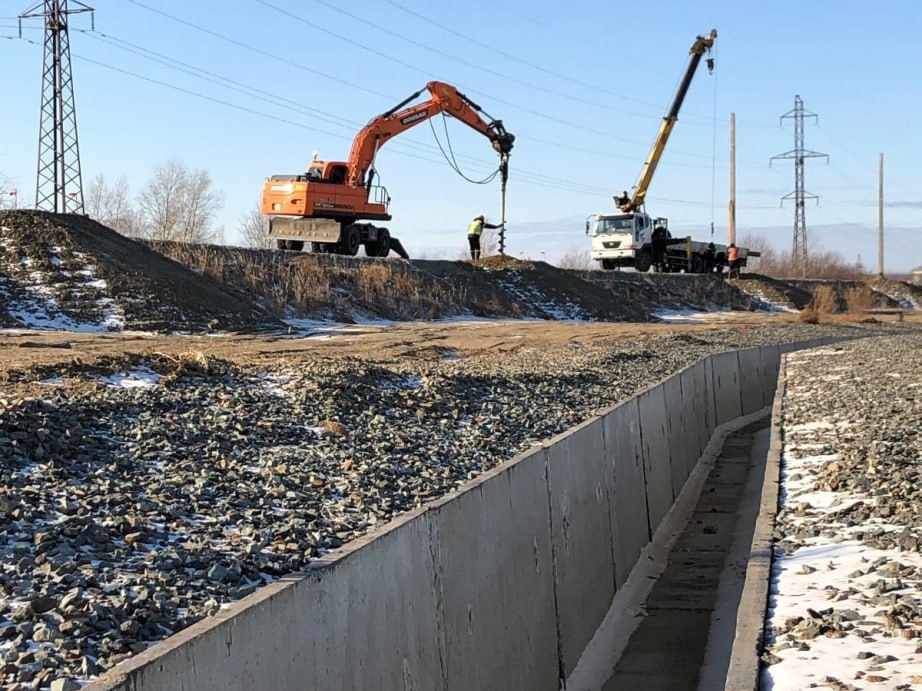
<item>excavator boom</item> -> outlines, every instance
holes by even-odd
[[[355,135],[348,161],[319,161],[315,157],[304,174],[270,176],[263,185],[261,211],[269,217],[269,235],[276,238],[279,248],[300,250],[309,242],[314,251],[331,252],[354,255],[363,244],[368,256],[387,256],[391,248],[407,258],[400,242],[389,234],[389,230],[364,221],[390,221],[389,206],[390,198],[385,188],[375,183],[374,160],[381,147],[392,138],[441,113],[456,118],[488,138],[500,158],[499,170],[504,200],[508,171],[508,159],[515,137],[505,130],[502,121],[491,118],[474,102],[451,85],[431,80],[426,86],[432,97],[422,103],[409,105],[425,91],[418,91],[388,111],[374,118]]]
[[[423,90],[418,91],[387,112],[371,120],[355,137],[348,163],[347,184],[357,186],[364,185],[366,175],[373,164],[377,151],[390,139],[441,113],[453,116],[490,139],[502,162],[506,161],[513,146],[514,136],[505,130],[502,121],[490,118],[488,122],[480,116],[482,109],[470,99],[451,85],[437,81],[431,81],[426,86],[431,95],[430,99],[422,103],[404,108],[409,103],[422,94]]]
[[[623,212],[636,212],[643,207],[646,194],[675,124],[689,87],[702,57],[705,53],[710,51],[717,37],[717,32],[714,28],[708,36],[697,36],[690,50],[690,59],[669,110],[664,118],[652,148],[645,162],[633,194],[629,196],[627,192],[615,197],[615,202]],[[709,72],[713,70],[713,60],[707,60]]]

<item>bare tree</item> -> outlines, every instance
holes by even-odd
[[[182,191],[181,235],[179,239],[185,242],[223,241],[223,227],[213,229],[215,218],[223,203],[221,194],[213,189],[212,182],[210,175],[205,169],[194,171],[189,171],[185,173]]]
[[[143,214],[148,236],[156,240],[168,240],[195,243],[207,242],[215,238],[214,220],[223,202],[220,194],[213,189],[209,173],[205,170],[190,171],[177,158],[171,158],[166,164],[157,166],[149,183],[139,196],[140,208]]]
[[[239,226],[239,232],[245,246],[260,249],[271,249],[275,247],[275,240],[268,235],[269,227],[269,217],[261,212],[260,206],[258,202],[253,209],[245,212],[241,215]]]
[[[799,258],[794,258],[790,250],[778,251],[771,245],[763,235],[748,233],[741,238],[739,245],[760,252],[757,265],[753,263],[752,268],[763,274],[778,278],[786,278],[799,277],[803,270]],[[864,278],[864,268],[848,261],[839,253],[832,251],[823,251],[818,243],[814,240],[805,270],[807,278],[820,278],[854,280]]]
[[[139,211],[131,201],[129,184],[123,174],[112,186],[107,183],[104,174],[100,173],[94,177],[89,186],[86,198],[87,213],[94,219],[121,234],[131,237],[139,237],[143,232],[143,224]]]
[[[7,208],[11,208],[17,205],[16,203],[18,192],[15,188],[14,181],[0,170],[0,209]]]
[[[589,249],[580,249],[571,247],[563,255],[559,261],[558,266],[563,269],[587,271],[595,268],[595,263],[592,259]]]

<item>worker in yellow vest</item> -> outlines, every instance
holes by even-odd
[[[480,240],[484,228],[493,229],[497,229],[502,226],[486,223],[484,215],[478,215],[470,223],[467,233],[472,260],[476,260],[480,258],[481,254],[481,249]]]

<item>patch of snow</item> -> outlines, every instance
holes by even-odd
[[[119,373],[106,376],[98,377],[98,380],[111,387],[122,388],[147,388],[155,386],[161,377],[160,375],[147,368],[142,367],[125,373]]]
[[[275,397],[286,398],[291,396],[291,392],[285,389],[285,386],[290,383],[293,378],[290,374],[280,374],[268,372],[263,372],[252,377],[248,380],[258,385],[261,390]]]
[[[56,275],[72,276],[68,272],[33,269],[28,271],[26,280],[16,280],[0,275],[0,297],[6,304],[5,312],[28,328],[40,330],[59,330],[86,333],[100,333],[120,330],[125,326],[124,317],[115,301],[104,294],[108,287],[106,281],[95,277],[96,264],[86,264],[82,270],[76,272],[76,283],[69,288],[68,293],[72,298],[79,297],[81,290],[88,289],[97,293],[104,293],[94,301],[101,313],[99,322],[88,322],[79,320],[66,313],[57,300],[55,290],[51,284]],[[52,247],[49,262],[55,267],[62,266],[62,247]],[[19,263],[30,270],[36,263],[31,257],[20,257]],[[9,241],[4,239],[2,245],[9,250],[13,249]],[[72,256],[84,259],[85,255],[72,251]]]
[[[589,316],[577,305],[568,300],[562,302],[550,300],[536,285],[528,283],[518,271],[513,269],[501,276],[497,281],[499,285],[532,309],[545,313],[557,321],[597,321]]]
[[[814,422],[784,426],[786,442],[782,450],[781,504],[794,527],[820,528],[822,534],[800,540],[801,546],[786,553],[777,546],[772,569],[769,607],[766,620],[767,642],[780,661],[762,668],[760,688],[781,691],[826,687],[838,688],[826,678],[833,678],[844,684],[854,683],[865,689],[867,676],[872,673],[886,682],[873,688],[909,688],[913,678],[922,674],[922,655],[916,654],[917,640],[902,638],[897,630],[890,630],[882,615],[887,610],[871,598],[875,586],[886,574],[868,567],[894,561],[909,566],[922,567],[922,554],[877,549],[851,539],[855,533],[872,530],[901,532],[904,528],[873,517],[848,528],[835,515],[859,503],[873,505],[877,498],[863,493],[822,490],[815,485],[820,470],[839,459],[837,454],[809,455],[810,451],[825,445],[810,440],[835,435],[850,423],[834,424],[823,419]],[[808,616],[808,608],[820,613],[831,607],[844,614],[869,635],[860,637],[853,631],[840,639],[821,635],[805,640],[790,640],[786,634],[776,638],[772,631],[791,618]],[[917,586],[907,582],[892,592],[914,594]],[[898,658],[888,662],[886,656]]]
[[[864,586],[869,589],[881,576],[875,572],[862,577],[849,578],[848,574],[867,569],[869,564],[879,559],[895,560],[907,565],[922,566],[922,555],[915,553],[895,553],[870,548],[855,542],[842,542],[834,545],[829,544],[803,547],[792,554],[780,557],[773,568],[772,604],[768,626],[781,625],[789,617],[803,616],[807,608],[821,611],[831,606],[856,612],[861,621],[882,622],[877,614],[881,608],[852,597],[843,603],[831,603],[829,597],[832,588],[839,590]],[[787,691],[830,686],[822,682],[827,676],[836,678],[845,683],[853,683],[859,671],[867,675],[870,660],[858,658],[859,653],[868,652],[882,656],[891,655],[899,659],[881,664],[882,669],[871,673],[886,678],[886,689],[909,688],[913,677],[922,674],[922,656],[915,654],[917,640],[898,637],[875,636],[872,642],[851,634],[843,638],[830,638],[819,636],[808,641],[809,650],[801,651],[795,646],[773,652],[782,660],[763,669],[761,689]]]
[[[693,310],[660,310],[652,312],[652,316],[667,322],[674,323],[701,323],[717,321],[736,318],[738,312],[724,309],[711,312],[704,312]]]
[[[383,390],[414,390],[422,386],[423,378],[419,376],[412,376],[412,375],[394,380],[384,381],[378,387]]]

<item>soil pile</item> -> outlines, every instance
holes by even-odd
[[[58,328],[76,331],[122,331],[127,330],[197,332],[212,330],[246,331],[266,327],[272,319],[248,300],[230,293],[221,285],[84,216],[25,210],[0,212],[0,322],[7,327]]]

